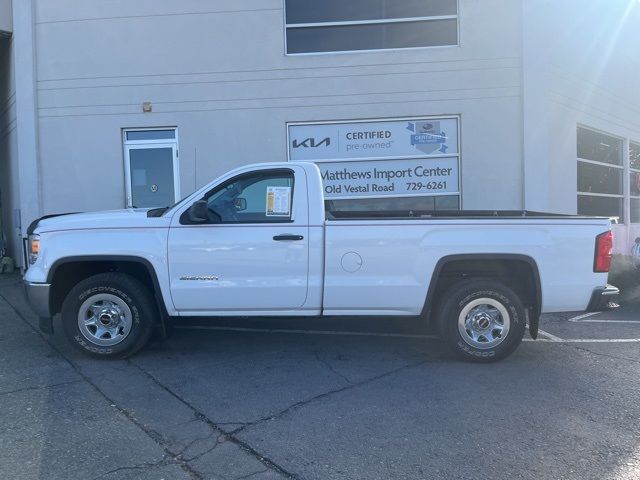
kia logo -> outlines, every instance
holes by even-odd
[[[316,148],[322,146],[322,145],[329,146],[331,142],[329,136],[318,142],[317,142],[315,138],[307,138],[303,141],[299,142],[298,140],[294,139],[292,144],[293,148],[305,147],[306,148]]]

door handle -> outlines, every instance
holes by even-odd
[[[302,235],[284,234],[280,234],[282,235],[277,235],[273,237],[273,240],[278,241],[292,241],[303,240],[304,237]]]

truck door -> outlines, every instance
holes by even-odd
[[[308,220],[305,176],[301,168],[292,166],[284,169],[261,169],[242,174],[223,182],[205,194],[199,206],[201,215],[207,215],[206,219],[195,215],[196,208],[188,205],[174,215],[169,233],[168,248],[170,287],[175,309],[184,314],[209,312],[213,314],[280,311],[298,309],[305,304],[308,282]]]

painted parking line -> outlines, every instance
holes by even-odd
[[[563,344],[574,343],[640,343],[640,338],[622,338],[600,339],[594,339],[585,338],[581,339],[562,339],[561,341],[546,339],[541,339],[535,340],[529,339],[525,339],[522,341],[549,343],[559,343]]]
[[[601,312],[591,312],[589,313],[570,318],[568,321],[578,323],[610,323],[633,324],[640,324],[640,320],[621,320],[601,318],[595,319],[588,318]]]
[[[548,338],[546,339],[556,342],[562,342],[563,340],[561,338],[551,334],[543,330],[539,329],[538,328],[538,333],[543,336],[546,337]]]
[[[569,322],[578,322],[582,321],[582,322],[586,321],[585,319],[603,312],[590,312],[588,313],[582,314],[568,319]]]

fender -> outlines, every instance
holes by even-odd
[[[154,296],[159,312],[159,325],[163,339],[167,337],[167,329],[166,320],[169,316],[164,300],[157,274],[152,264],[147,259],[138,256],[118,255],[81,255],[79,256],[62,257],[56,260],[51,266],[47,275],[47,282],[51,284],[57,269],[64,264],[83,262],[95,262],[99,261],[106,262],[124,262],[135,263],[143,265],[147,271],[153,284]]]
[[[533,307],[527,311],[528,315],[529,331],[531,338],[536,339],[538,335],[540,313],[542,309],[542,293],[540,276],[537,264],[533,258],[526,255],[518,254],[458,254],[443,257],[438,261],[433,271],[423,309],[423,315],[428,314],[436,290],[437,280],[446,264],[456,261],[464,261],[481,260],[485,261],[496,260],[510,260],[526,262],[531,267],[534,278],[535,297]]]

